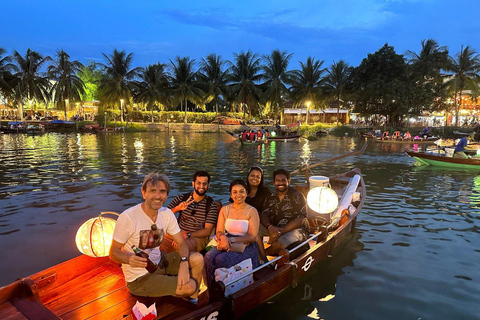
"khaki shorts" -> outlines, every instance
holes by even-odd
[[[167,253],[172,252],[178,252],[178,247],[176,248],[172,246],[173,239],[170,235],[166,234],[160,246],[160,250],[163,250],[167,252]],[[209,242],[211,237],[195,238],[193,237],[189,239],[191,239],[195,240],[197,244],[196,252],[201,252],[206,246]]]
[[[301,229],[295,229],[293,230],[288,232],[280,236],[277,240],[279,242],[283,245],[284,248],[289,247],[287,246],[291,244],[298,241],[302,241],[306,240],[304,234]],[[265,236],[269,236],[269,233],[267,229],[261,224],[260,223],[259,232],[259,236],[261,237]]]
[[[171,295],[175,295],[176,293],[178,278],[178,272],[180,264],[180,255],[176,252],[166,253],[166,257],[169,263],[168,267],[165,269],[158,268],[154,273],[148,273],[131,282],[127,282],[127,288],[133,295],[149,297],[158,297]]]

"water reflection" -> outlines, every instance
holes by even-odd
[[[403,146],[370,143],[362,157],[351,157],[315,168],[315,175],[328,175],[343,172],[356,166],[360,167],[368,187],[368,200],[357,221],[357,234],[334,255],[309,272],[295,290],[288,289],[260,308],[251,318],[304,318],[316,309],[317,315],[324,319],[447,318],[476,318],[480,296],[480,270],[475,262],[479,256],[480,220],[479,212],[480,176],[474,171],[412,166],[414,161],[403,153]],[[88,134],[0,135],[0,241],[3,259],[0,263],[0,286],[77,255],[73,238],[81,223],[102,211],[121,211],[141,201],[140,185],[145,173],[156,171],[167,174],[173,183],[170,198],[190,190],[194,170],[205,169],[211,173],[212,181],[209,194],[224,203],[228,198],[228,185],[233,178],[245,178],[248,167],[259,164],[265,171],[266,180],[270,181],[274,169],[282,167],[292,171],[306,164],[313,164],[360,148],[365,141],[346,137],[323,137],[317,141],[273,142],[256,146],[241,147],[238,141],[223,133],[203,134],[172,132],[168,133]],[[297,175],[292,177],[292,184],[304,183],[304,177]],[[329,301],[318,301],[330,294],[336,296]]]

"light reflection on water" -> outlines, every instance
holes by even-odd
[[[316,308],[320,317],[326,319],[436,319],[443,318],[466,319],[475,318],[480,297],[480,273],[477,266],[480,255],[479,227],[480,175],[475,172],[412,166],[413,161],[402,152],[404,145],[370,144],[362,158],[349,158],[314,169],[314,174],[328,175],[358,166],[362,169],[368,188],[368,200],[358,219],[356,234],[332,257],[310,272],[295,290],[288,289],[263,305],[247,318],[305,318]],[[113,134],[92,135],[88,134],[2,135],[0,141],[0,242],[3,260],[0,264],[0,286],[77,255],[73,239],[77,229],[82,222],[102,211],[120,211],[141,201],[140,185],[144,174],[153,171],[165,172],[173,182],[170,197],[191,190],[191,176],[196,169],[205,169],[212,174],[212,182],[209,194],[222,201],[228,200],[227,184],[234,178],[244,178],[250,165],[261,165],[265,170],[268,182],[275,168],[285,167],[291,171],[358,149],[364,142],[348,137],[323,137],[316,141],[276,142],[253,146],[243,146],[226,134],[202,134],[175,132],[170,135],[163,133]],[[330,293],[335,298],[325,303],[318,300]],[[304,177],[294,175],[292,183],[303,183]]]

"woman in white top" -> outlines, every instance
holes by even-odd
[[[217,244],[217,248],[213,248],[204,256],[207,279],[207,283],[210,288],[214,281],[214,273],[217,268],[228,268],[233,266],[246,259],[251,258],[253,268],[258,267],[258,248],[255,240],[258,234],[259,226],[259,216],[257,210],[245,202],[247,195],[247,184],[242,180],[238,179],[233,181],[229,187],[233,203],[223,207],[219,214],[216,230]]]

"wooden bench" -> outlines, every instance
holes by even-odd
[[[30,277],[17,281],[9,286],[3,288],[0,297],[0,319],[79,319],[131,319],[131,310],[137,300],[148,306],[155,302],[158,318],[167,319],[174,319],[184,314],[197,310],[198,307],[182,299],[171,297],[149,298],[134,296],[128,291],[120,266],[107,258],[93,258],[85,256],[80,256],[73,259],[35,274]]]

